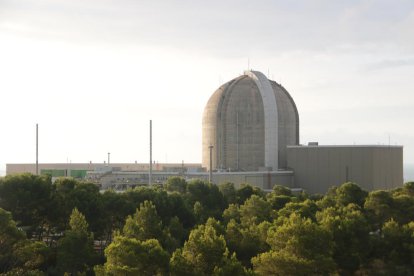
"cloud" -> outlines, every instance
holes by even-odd
[[[223,56],[243,57],[251,53],[260,53],[267,54],[277,51],[299,50],[316,51],[324,51],[330,48],[341,48],[344,44],[357,45],[369,43],[384,44],[391,43],[398,34],[398,28],[403,28],[400,22],[405,21],[414,7],[414,3],[402,0],[389,3],[385,1],[236,1],[136,1],[129,0],[117,1],[79,1],[47,0],[41,1],[27,0],[17,2],[8,0],[3,6],[3,14],[0,25],[3,30],[13,32],[17,30],[8,27],[14,24],[31,26],[22,34],[34,37],[47,36],[52,39],[61,40],[78,43],[98,43],[144,45],[160,45]]]
[[[379,61],[380,62],[371,63],[366,66],[366,70],[369,71],[383,70],[409,66],[414,66],[414,57],[410,58],[400,59],[390,59]]]

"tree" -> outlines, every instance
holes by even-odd
[[[393,209],[393,199],[390,193],[386,191],[379,190],[375,191],[369,193],[366,199],[364,206],[368,213],[367,216],[373,226],[374,230],[380,229],[383,224],[387,221],[393,217],[394,210]]]
[[[392,205],[393,213],[393,219],[397,221],[398,223],[403,224],[409,223],[410,221],[414,221],[414,196],[406,194],[407,193],[403,193],[401,194],[394,194],[392,195],[392,199],[393,207]]]
[[[216,267],[214,270],[213,275],[222,276],[233,276],[235,275],[240,276],[249,275],[253,275],[252,271],[247,271],[243,266],[237,259],[235,253],[233,253],[230,258],[226,258],[223,265],[220,267]]]
[[[385,223],[382,229],[382,233],[383,235],[381,244],[382,254],[386,265],[390,273],[395,272],[400,275],[412,275],[414,272],[414,221],[401,226],[395,221],[391,219],[391,220]]]
[[[251,267],[251,258],[270,249],[266,241],[267,231],[269,226],[269,222],[264,222],[259,225],[253,224],[246,226],[242,226],[232,219],[227,225],[225,235],[226,243],[230,251],[236,254],[238,258],[244,266]]]
[[[13,267],[12,259],[13,255],[12,253],[15,245],[19,242],[25,239],[25,234],[16,227],[16,223],[12,219],[11,213],[4,210],[4,209],[0,208],[0,272],[5,272]]]
[[[177,217],[178,217],[184,228],[188,229],[193,227],[195,223],[196,220],[194,216],[193,209],[192,210],[193,205],[188,204],[185,199],[185,196],[177,193],[171,193],[173,194],[169,194],[167,199],[168,203],[168,208],[172,217],[176,216]]]
[[[242,224],[247,225],[251,223],[258,224],[264,221],[269,221],[271,217],[271,211],[272,213],[271,205],[267,201],[260,197],[256,195],[252,195],[250,198],[245,201],[243,205],[240,206],[240,217]]]
[[[304,200],[306,201],[300,202],[290,202],[286,204],[284,208],[280,209],[278,212],[278,216],[288,218],[291,214],[295,213],[300,215],[302,217],[309,218],[315,221],[316,219],[315,217],[316,213],[319,209],[316,203],[309,199]]]
[[[183,248],[175,251],[170,261],[170,266],[172,275],[212,275],[215,269],[222,267],[225,263],[229,253],[223,236],[218,236],[213,226],[200,225],[195,229],[191,231],[188,241],[186,241]],[[192,274],[186,274],[190,272],[191,270]]]
[[[35,229],[42,225],[46,220],[49,209],[51,188],[51,179],[47,176],[37,176],[27,173],[25,174],[11,175],[0,179],[0,207],[13,213],[13,217],[19,226],[31,226],[31,229]]]
[[[52,225],[51,226],[58,232],[65,231],[68,227],[68,221],[67,219],[71,214],[74,208],[77,208],[85,217],[88,222],[90,230],[94,232],[97,237],[102,237],[106,229],[106,221],[103,217],[104,212],[103,205],[102,196],[99,192],[99,188],[95,184],[83,182],[70,178],[58,178],[52,186],[53,187],[51,195],[50,209],[48,212],[48,218]]]
[[[229,182],[225,182],[227,183],[223,183],[218,186],[221,193],[222,193],[227,204],[235,204],[237,201],[236,190],[234,184]]]
[[[29,275],[33,272],[36,273],[41,273],[42,270],[47,270],[47,267],[51,251],[44,242],[27,240],[26,239],[15,246],[13,252],[13,259],[16,267],[21,271]]]
[[[168,253],[164,250],[156,239],[150,239],[143,241],[137,239],[118,235],[114,239],[114,240],[105,250],[105,255],[107,260],[103,267],[99,266],[95,267],[96,275],[165,275],[168,273],[169,257]]]
[[[203,224],[208,218],[209,217],[207,212],[203,205],[198,201],[197,200],[194,204],[193,209],[194,216],[198,224]]]
[[[227,223],[232,219],[238,222],[240,222],[240,210],[238,205],[234,204],[230,204],[227,209],[224,210],[222,216],[225,223]]]
[[[287,218],[282,226],[270,228],[268,232],[267,242],[271,247],[271,251],[259,255],[252,260],[255,271],[260,274],[265,271],[273,275],[282,275],[291,274],[285,269],[291,269],[290,266],[301,268],[302,271],[297,272],[298,275],[326,275],[335,271],[335,264],[332,258],[332,250],[333,246],[331,233],[309,219],[303,218],[294,213]]]
[[[23,275],[28,275],[31,273],[42,274],[38,269],[43,267],[47,261],[49,250],[43,242],[34,242],[27,239],[25,233],[17,228],[15,223],[12,219],[11,213],[6,211],[0,207],[0,274],[3,273],[14,275],[18,274]]]
[[[291,197],[292,195],[292,193],[290,189],[284,186],[280,185],[274,185],[272,189],[272,193],[270,194],[273,194],[277,196],[287,196]]]
[[[81,213],[75,208],[72,212],[69,222],[70,229],[65,232],[65,236],[58,241],[57,252],[57,270],[61,273],[68,272],[74,275],[79,272],[87,271],[94,262],[95,256],[93,245],[93,235],[88,232],[88,224],[83,214]]]
[[[115,229],[122,229],[125,222],[126,217],[128,216],[129,206],[123,195],[115,192],[111,190],[107,190],[102,194],[101,199],[103,212],[102,216],[101,216],[104,222],[102,232],[104,233],[103,238],[109,244],[112,240],[112,234]]]
[[[266,197],[267,203],[268,201],[271,205],[273,210],[279,210],[285,207],[287,203],[291,202],[291,201],[296,198],[290,196],[284,195],[278,195],[272,192],[273,193],[269,193]]]
[[[183,244],[186,237],[186,232],[183,226],[178,217],[174,216],[170,221],[168,228],[173,238],[177,240],[179,245],[181,246]]]
[[[241,184],[241,187],[238,189],[236,191],[237,202],[239,205],[244,204],[245,201],[253,195],[263,196],[263,191],[260,190],[260,188],[251,186],[252,185],[246,184]]]
[[[358,205],[362,207],[364,206],[365,198],[366,198],[368,193],[360,188],[359,186],[354,183],[350,182],[347,182],[338,187],[335,191],[336,195],[335,195],[337,203],[343,206],[347,206],[348,204],[353,203]]]
[[[162,228],[161,221],[158,215],[154,204],[150,201],[144,201],[136,211],[135,216],[128,216],[125,223],[123,230],[123,235],[130,238],[135,238],[142,241],[155,238],[156,239],[160,237],[162,232]]]
[[[314,263],[310,260],[294,255],[290,254],[285,251],[271,251],[260,254],[252,259],[252,262],[254,266],[254,270],[257,275],[265,275],[263,276],[272,275],[284,276],[287,275],[322,275],[317,272],[315,272]]]
[[[205,211],[207,218],[212,217],[219,218],[221,215],[224,208],[226,204],[223,195],[215,184],[205,182],[201,180],[196,179],[189,182],[187,186],[187,197],[189,201],[189,204],[194,205],[197,201],[201,204]]]
[[[352,203],[345,207],[329,207],[317,213],[317,220],[323,228],[332,233],[334,242],[333,251],[333,257],[340,270],[340,274],[354,274],[360,267],[366,263],[368,255],[370,254],[370,238],[369,234],[370,230],[369,225],[359,205],[358,205]]]
[[[170,192],[177,192],[183,194],[186,192],[187,184],[186,180],[184,178],[176,176],[172,176],[174,177],[169,177],[166,182],[165,185],[166,190]]]

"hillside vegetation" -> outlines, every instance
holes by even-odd
[[[186,181],[178,177],[171,177],[165,186],[140,187],[121,193],[110,191],[100,192],[95,185],[66,178],[59,179],[52,184],[50,177],[22,174],[0,178],[0,275],[124,275],[414,275],[414,182],[407,183],[402,187],[394,190],[366,192],[354,183],[347,183],[331,189],[324,195],[293,194],[289,189],[276,185],[270,194],[247,184],[237,188],[231,183],[216,185],[199,180]]]

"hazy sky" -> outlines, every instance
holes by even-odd
[[[40,162],[102,162],[111,151],[111,162],[147,162],[149,145],[149,120],[153,119],[153,157],[159,162],[201,162],[201,122],[203,109],[209,97],[219,85],[241,74],[248,66],[264,73],[284,86],[296,101],[300,117],[300,142],[318,141],[322,144],[404,144],[404,163],[414,163],[414,0],[331,1],[214,1],[64,0],[0,0],[0,173],[5,170],[5,163],[35,162],[35,124],[40,123]]]

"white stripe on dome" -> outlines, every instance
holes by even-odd
[[[262,98],[264,109],[264,120],[265,142],[265,167],[271,167],[273,171],[278,169],[278,116],[276,100],[275,94],[268,79],[267,79],[265,75],[260,72],[256,71],[245,71],[244,74],[248,76],[254,80],[260,92]]]

